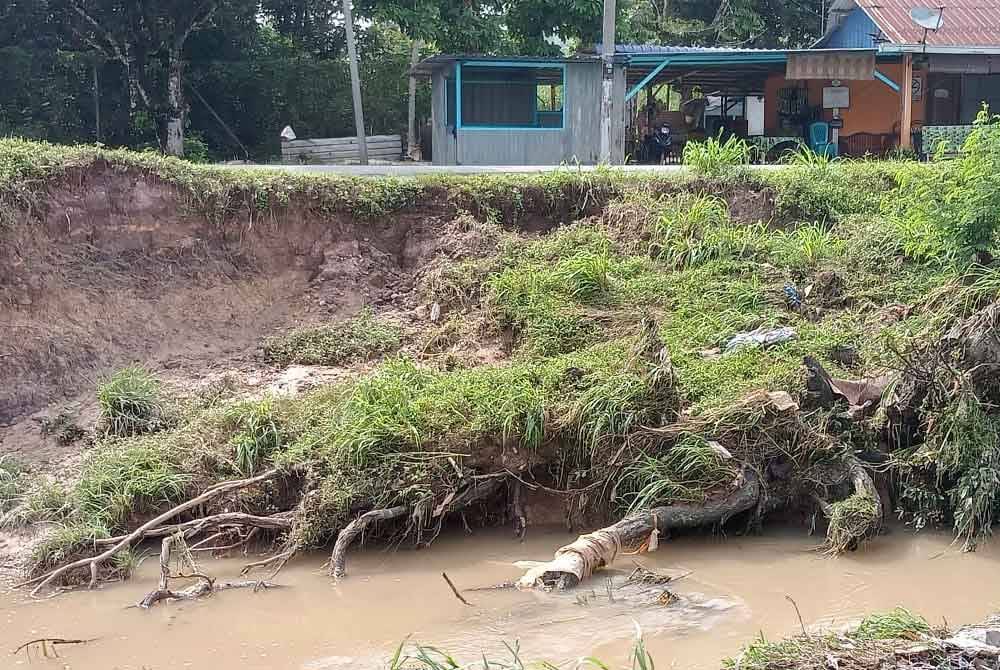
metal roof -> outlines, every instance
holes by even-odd
[[[458,61],[529,63],[551,63],[556,64],[582,62],[594,62],[600,59],[594,55],[582,55],[569,57],[551,56],[492,56],[477,54],[438,54],[424,59],[411,70],[412,74],[416,76],[429,76],[436,70],[450,66]]]
[[[1000,0],[857,0],[857,3],[882,31],[887,39],[897,45],[922,45],[925,31],[910,18],[910,10],[919,7],[944,7],[942,27],[936,31],[928,31],[926,45],[936,47],[1000,47]]]
[[[763,49],[716,47],[675,46],[654,44],[620,44],[615,47],[616,54],[637,54],[660,55],[685,54],[714,54],[718,55],[739,54],[784,53],[784,50],[774,49]]]

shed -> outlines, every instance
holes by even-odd
[[[424,60],[414,70],[414,74],[430,78],[432,82],[433,163],[447,165],[554,165],[564,163],[594,164],[599,158],[602,67],[600,58],[586,55],[568,58],[524,57],[487,57],[475,55],[437,55]],[[613,118],[624,119],[625,71],[623,63],[615,66]],[[616,123],[613,162],[623,162],[624,123]]]

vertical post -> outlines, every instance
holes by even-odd
[[[96,140],[99,144],[102,140],[101,119],[99,78],[98,71],[98,61],[94,60],[92,67],[93,87],[94,101]]]
[[[420,39],[414,39],[412,44],[411,59],[410,63],[411,71],[408,82],[408,135],[407,139],[408,155],[411,160],[418,160],[420,152],[416,125],[416,78],[412,73],[412,69],[416,67],[419,61],[420,52],[422,44]]]
[[[601,163],[610,164],[612,159],[612,124],[614,76],[614,62],[616,31],[616,0],[604,0],[602,56],[602,70],[601,128],[600,149],[599,159]]]
[[[913,68],[913,56],[909,53],[903,54],[903,76],[900,84],[901,88],[900,93],[902,97],[902,108],[900,130],[900,149],[912,149],[912,90]]]
[[[347,46],[349,58],[353,105],[357,138],[361,165],[368,165],[368,156],[366,135],[362,104],[358,59],[355,42],[351,4],[352,0],[343,0],[343,8]]]

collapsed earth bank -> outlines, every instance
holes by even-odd
[[[524,577],[522,586],[570,587],[626,550],[654,550],[672,531],[723,526],[751,531],[773,516],[827,526],[827,549],[841,553],[876,535],[895,509],[920,522],[951,522],[970,544],[993,517],[956,510],[948,497],[965,475],[964,461],[942,473],[926,455],[950,447],[931,431],[942,414],[990,429],[988,367],[994,359],[992,269],[972,275],[914,262],[888,244],[879,202],[898,182],[894,165],[845,167],[821,176],[806,168],[771,177],[740,172],[713,180],[563,171],[551,175],[421,180],[358,179],[212,170],[141,155],[8,142],[0,245],[0,425],[3,526],[31,536],[25,568],[36,589],[127,574],[139,543],[163,537],[164,566],[186,545],[274,550],[251,568],[277,569],[302,548],[334,544],[330,572],[343,576],[348,546],[361,536],[424,545],[452,525],[510,524],[519,535],[533,524],[560,522],[583,530],[625,519],[581,538]],[[290,364],[336,370],[327,382],[295,394],[274,393],[220,373],[247,369],[278,377]],[[167,566],[161,588],[150,600],[203,595],[218,586],[209,580],[184,593],[171,591]]]

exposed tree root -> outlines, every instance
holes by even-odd
[[[80,568],[89,568],[90,572],[89,588],[94,589],[99,581],[100,568],[117,554],[148,537],[157,530],[163,527],[164,523],[187,511],[198,507],[213,499],[230,492],[248,487],[276,477],[279,472],[276,468],[254,477],[226,482],[215,485],[196,497],[172,508],[143,524],[130,533],[122,537],[108,549],[96,556],[75,561],[22,583],[18,587],[37,584],[30,594],[34,597],[44,588],[62,576]],[[183,526],[187,524],[177,524]]]
[[[411,511],[409,506],[399,506],[391,508],[369,511],[353,521],[339,533],[330,561],[330,575],[339,580],[346,576],[346,564],[347,550],[354,541],[364,530],[367,526],[374,522],[392,520],[406,515]]]
[[[853,458],[848,464],[848,474],[851,479],[855,492],[848,499],[830,504],[818,496],[813,496],[829,521],[827,532],[826,549],[828,553],[836,555],[856,549],[859,543],[877,534],[882,528],[885,512],[883,502],[874,482],[862,464]]]
[[[749,469],[743,472],[741,485],[724,496],[711,499],[700,505],[682,504],[657,508],[631,516],[611,526],[580,537],[572,543],[557,550],[553,560],[531,569],[518,582],[518,587],[523,589],[540,588],[572,588],[600,568],[610,565],[623,549],[638,547],[655,531],[662,532],[672,529],[694,528],[715,523],[722,523],[737,514],[750,510],[756,506],[761,494],[759,479],[756,473]]]
[[[170,568],[170,561],[175,542],[183,542],[183,538],[180,534],[163,538],[161,545],[160,562],[160,578],[158,588],[148,594],[138,603],[138,607],[147,609],[162,601],[171,600],[193,600],[225,590],[245,588],[252,588],[255,592],[261,589],[272,588],[278,586],[266,581],[248,581],[218,582],[209,576],[194,570],[189,574],[172,575]],[[169,589],[170,579],[191,579],[198,579],[197,583],[185,589],[177,591]],[[188,548],[184,547],[185,553]],[[191,567],[195,567],[192,562]]]

